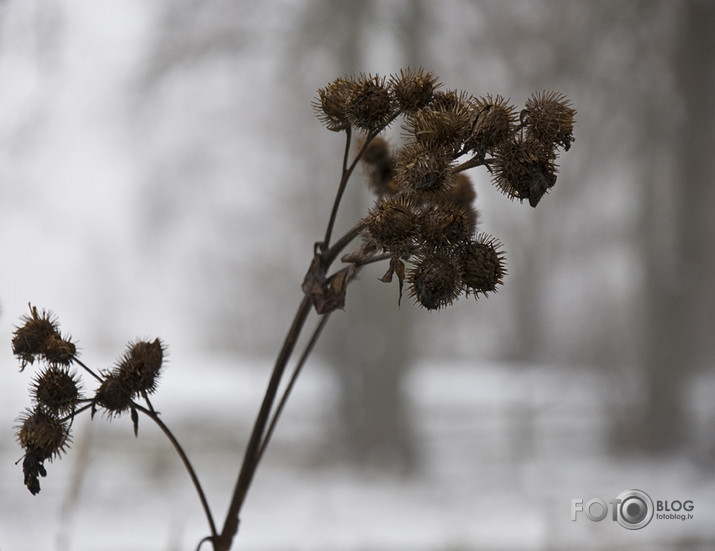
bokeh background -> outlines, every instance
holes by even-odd
[[[473,170],[482,230],[501,239],[510,271],[504,287],[488,300],[463,300],[446,311],[428,313],[397,297],[397,288],[377,281],[385,266],[365,271],[349,290],[346,312],[336,312],[300,381],[248,497],[236,548],[257,550],[438,551],[609,549],[694,550],[715,549],[715,338],[715,109],[715,4],[706,0],[359,1],[107,0],[2,0],[0,8],[0,330],[5,347],[0,353],[0,550],[192,550],[207,531],[202,511],[180,462],[158,430],[143,419],[135,440],[129,419],[79,418],[73,425],[74,444],[65,458],[50,464],[38,497],[23,487],[14,420],[25,407],[32,368],[19,374],[9,346],[12,330],[29,303],[55,311],[63,329],[79,342],[84,362],[98,369],[109,367],[130,338],[160,336],[169,346],[169,362],[154,404],[183,443],[204,482],[218,522],[222,522],[240,459],[273,360],[301,296],[299,286],[325,225],[338,179],[344,139],[319,125],[311,106],[316,90],[340,75],[362,72],[388,75],[408,66],[431,69],[449,89],[504,96],[521,106],[531,93],[547,89],[567,93],[578,111],[574,147],[562,157],[558,184],[536,209],[506,200],[490,183],[488,172]],[[657,500],[694,500],[692,521],[654,519],[644,530],[629,531],[612,521],[571,520],[571,499],[610,498],[635,487]],[[373,202],[357,177],[347,192],[338,228],[349,228]],[[389,139],[399,146],[399,125]]]

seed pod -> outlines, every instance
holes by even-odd
[[[58,333],[58,325],[56,320],[51,313],[44,310],[39,314],[37,308],[30,305],[30,315],[24,315],[21,319],[23,323],[22,327],[17,327],[13,334],[12,343],[13,354],[17,356],[21,363],[21,372],[28,363],[32,364],[38,356],[43,356],[47,349],[47,344],[50,339]]]
[[[497,285],[503,284],[503,278],[506,274],[504,253],[500,250],[501,246],[498,241],[485,234],[481,234],[463,250],[461,260],[462,271],[461,276],[468,293],[471,292],[476,298],[480,293],[486,296],[488,292],[496,291]]]
[[[514,135],[516,118],[514,106],[509,104],[508,100],[499,95],[493,98],[489,95],[475,101],[472,113],[471,127],[470,134],[465,143],[465,148],[482,155],[493,152],[496,147]]]
[[[401,70],[399,76],[395,75],[391,76],[389,83],[391,84],[392,93],[399,108],[402,113],[411,114],[428,105],[432,99],[435,91],[440,85],[436,76],[420,68],[416,71],[409,69],[405,70]]]
[[[496,151],[493,167],[493,183],[504,193],[508,196],[522,201],[527,199],[531,207],[536,207],[543,196],[555,183],[557,170],[554,160],[554,154],[553,149],[547,149],[542,143],[529,139],[517,139],[503,144]]]
[[[349,122],[355,127],[375,134],[383,130],[396,113],[388,88],[383,77],[368,75],[360,75],[347,98],[345,106],[345,113]]]
[[[93,400],[92,416],[97,405],[106,410],[109,416],[118,416],[125,412],[130,408],[132,399],[132,390],[125,380],[117,373],[108,373],[105,377],[101,385],[97,390]]]
[[[424,243],[429,247],[436,250],[453,248],[456,244],[469,242],[474,228],[473,219],[469,212],[454,203],[444,201],[440,201],[425,210],[422,214],[420,228],[420,235]]]
[[[452,159],[460,149],[469,127],[469,112],[458,103],[458,107],[442,109],[431,107],[419,110],[409,117],[405,130],[410,133],[416,142],[433,151],[448,154]]]
[[[375,137],[365,149],[361,158],[362,163],[366,166],[368,175],[368,184],[371,190],[379,197],[392,195],[396,191],[393,179],[395,168],[395,161],[390,151],[386,140],[380,137]]]
[[[323,89],[318,89],[318,97],[313,102],[313,107],[317,117],[326,127],[329,130],[337,132],[348,129],[351,125],[347,113],[347,103],[349,98],[355,92],[356,84],[353,78],[338,78]]]
[[[21,423],[18,428],[16,434],[17,439],[22,448],[28,453],[32,453],[38,461],[42,461],[59,457],[65,450],[69,443],[70,435],[69,426],[57,417],[39,408],[32,410],[27,410],[20,417]]]
[[[157,380],[162,366],[164,347],[158,338],[151,342],[141,341],[129,344],[128,349],[118,363],[115,372],[118,376],[128,387],[132,395],[137,395],[143,392],[150,394],[156,390]]]
[[[419,200],[428,199],[441,195],[449,191],[454,183],[455,175],[452,169],[452,157],[434,150],[421,143],[413,143],[405,146],[398,152],[394,179],[398,190]]]
[[[459,267],[452,257],[445,255],[430,254],[419,258],[409,271],[408,278],[410,285],[410,295],[423,307],[430,310],[435,310],[449,305],[458,298],[462,286]]]
[[[76,346],[69,337],[62,336],[58,331],[47,340],[44,356],[48,363],[58,365],[69,366],[75,358],[76,352]]]
[[[70,413],[74,410],[81,396],[79,381],[75,374],[66,367],[55,365],[50,365],[39,373],[33,381],[31,388],[31,392],[36,403],[47,412],[58,416]]]
[[[417,225],[418,221],[414,203],[404,197],[400,197],[382,200],[373,208],[363,220],[370,238],[377,246],[398,256],[409,253],[417,235]]]
[[[539,93],[534,93],[527,101],[524,109],[521,114],[521,120],[526,132],[527,137],[542,143],[559,145],[567,151],[574,140],[573,133],[574,118],[577,111],[571,107],[571,101],[563,94],[552,91],[543,91]]]
[[[442,200],[446,203],[450,203],[462,209],[468,218],[470,227],[469,234],[473,234],[476,229],[478,217],[478,211],[472,206],[477,194],[469,177],[465,173],[461,172],[455,175],[453,186],[446,192]]]

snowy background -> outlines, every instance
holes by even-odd
[[[15,418],[28,404],[29,369],[19,374],[8,341],[28,302],[57,313],[62,329],[78,340],[84,362],[98,370],[111,365],[129,339],[160,336],[169,346],[169,360],[154,404],[182,442],[205,485],[217,522],[221,523],[247,437],[276,352],[295,308],[314,241],[322,235],[339,169],[343,138],[321,128],[310,106],[316,90],[346,72],[393,73],[408,65],[431,68],[449,88],[504,95],[520,106],[534,90],[557,89],[570,96],[578,110],[575,145],[562,159],[558,185],[535,210],[506,200],[489,183],[488,175],[474,170],[482,229],[500,238],[508,254],[509,276],[499,294],[476,303],[464,300],[445,312],[426,313],[405,302],[397,310],[395,289],[375,281],[381,270],[367,271],[350,288],[346,313],[336,313],[298,385],[248,497],[236,548],[261,550],[428,551],[630,549],[701,551],[715,548],[715,378],[713,356],[715,251],[712,112],[697,109],[715,88],[712,39],[713,8],[706,2],[464,1],[177,1],[5,0],[0,5],[0,329],[5,345],[0,357],[0,550],[191,550],[209,531],[191,483],[164,436],[144,418],[135,440],[129,419],[77,419],[69,454],[50,465],[38,497],[22,486],[21,452],[14,439]],[[635,487],[657,500],[694,500],[694,520],[655,520],[643,530],[630,531],[613,522],[570,521],[571,499],[610,498]],[[349,227],[371,202],[357,179],[349,191],[340,227]]]

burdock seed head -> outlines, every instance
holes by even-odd
[[[493,167],[493,182],[501,191],[511,198],[515,198],[521,201],[528,200],[531,207],[536,207],[543,196],[556,183],[557,171],[553,146],[547,146],[533,139],[518,139],[507,141],[499,147],[496,152]]]
[[[38,356],[43,356],[47,348],[47,342],[58,332],[58,325],[56,319],[52,314],[44,310],[40,314],[35,306],[30,305],[30,315],[24,315],[21,319],[23,325],[17,328],[13,334],[12,343],[13,354],[17,356],[21,363],[21,371],[28,363],[32,364]]]
[[[68,423],[37,406],[34,410],[26,410],[19,418],[20,423],[16,431],[16,438],[25,452],[23,463],[24,482],[29,491],[34,495],[40,492],[39,477],[44,477],[47,473],[43,463],[46,459],[51,461],[64,453],[70,441],[70,431]]]
[[[20,361],[20,371],[24,369],[28,363],[32,365],[36,359],[44,358],[49,364],[69,365],[74,359],[76,352],[76,347],[69,337],[62,336],[59,330],[59,325],[52,313],[44,310],[40,313],[35,306],[30,305],[30,314],[22,317],[23,325],[17,328],[13,334],[12,343],[13,352]]]
[[[36,404],[49,413],[59,416],[70,413],[74,410],[81,396],[79,380],[74,372],[71,372],[66,366],[50,365],[40,371],[33,381],[31,387],[31,393]]]
[[[452,164],[452,157],[441,151],[433,149],[422,143],[416,142],[404,146],[397,154],[394,180],[399,191],[419,200],[429,199],[441,196],[450,190],[455,180],[455,175]]]
[[[420,235],[425,245],[435,250],[442,250],[446,251],[461,243],[467,243],[471,239],[474,228],[474,217],[471,210],[467,210],[455,203],[447,201],[440,201],[433,204],[421,214]]]
[[[392,195],[396,191],[393,179],[395,167],[395,162],[387,142],[383,137],[376,137],[368,144],[363,153],[360,160],[367,169],[368,179],[368,184],[371,190],[379,197]]]
[[[109,417],[118,416],[129,410],[132,402],[132,391],[127,383],[120,374],[114,372],[106,375],[102,383],[96,392],[93,402],[93,406],[92,415],[94,415],[95,407],[98,406],[106,410]]]
[[[393,95],[401,111],[406,114],[414,113],[428,105],[432,100],[434,92],[440,85],[436,76],[431,73],[420,68],[415,71],[408,68],[407,70],[401,69],[399,75],[393,75],[390,79]]]
[[[472,115],[471,129],[470,134],[466,141],[467,148],[481,154],[490,153],[499,145],[514,135],[516,118],[514,106],[500,95],[493,97],[489,95],[475,100]]]
[[[42,461],[59,457],[65,450],[69,442],[70,431],[67,422],[61,420],[56,416],[38,407],[32,410],[26,410],[19,418],[20,423],[16,432],[16,437],[20,445],[28,454],[32,454],[37,460]]]
[[[561,146],[568,151],[574,139],[573,134],[574,118],[577,111],[571,107],[571,101],[563,94],[552,91],[543,91],[539,93],[534,93],[527,101],[524,109],[521,114],[522,124],[526,130],[527,136],[545,144],[553,144]]]
[[[356,128],[376,134],[385,128],[397,113],[384,77],[376,75],[363,75],[358,77],[346,103],[346,114],[349,121]]]
[[[313,107],[318,118],[330,131],[337,131],[346,130],[350,127],[350,123],[347,113],[347,106],[348,100],[355,91],[356,84],[353,78],[338,78],[324,88],[318,89],[318,96],[313,103]]]
[[[418,259],[416,263],[410,268],[408,278],[410,285],[410,295],[423,307],[429,310],[436,310],[451,305],[459,296],[462,286],[459,267],[455,261],[449,255],[429,254]]]
[[[390,252],[397,256],[409,253],[417,233],[418,221],[414,203],[410,200],[403,197],[383,199],[371,210],[363,221],[372,242],[382,249]]]
[[[503,283],[503,279],[506,274],[505,259],[504,254],[501,250],[501,246],[497,240],[485,234],[480,234],[476,239],[463,249],[461,261],[462,271],[462,280],[467,290],[467,294],[472,293],[476,298],[481,294],[486,295],[490,292],[496,291],[497,286]]]
[[[436,152],[447,153],[453,158],[462,147],[462,143],[468,134],[471,117],[471,100],[469,94],[453,91],[434,93],[432,102],[428,107],[417,111],[409,116],[404,127],[410,139],[415,141]]]
[[[130,343],[127,350],[118,363],[115,370],[116,374],[123,380],[128,387],[132,395],[143,393],[151,394],[156,390],[158,379],[163,364],[164,346],[158,338],[151,342],[141,341]]]

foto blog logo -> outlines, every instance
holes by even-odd
[[[678,500],[664,501],[658,500],[655,504],[648,494],[641,490],[631,489],[620,493],[615,499],[611,499],[607,502],[599,498],[594,498],[585,502],[581,499],[571,499],[571,520],[576,521],[579,515],[583,514],[589,521],[600,522],[610,515],[611,520],[617,522],[626,529],[635,530],[648,526],[657,510],[656,518],[664,520],[689,520],[693,519],[694,504],[692,500]]]

